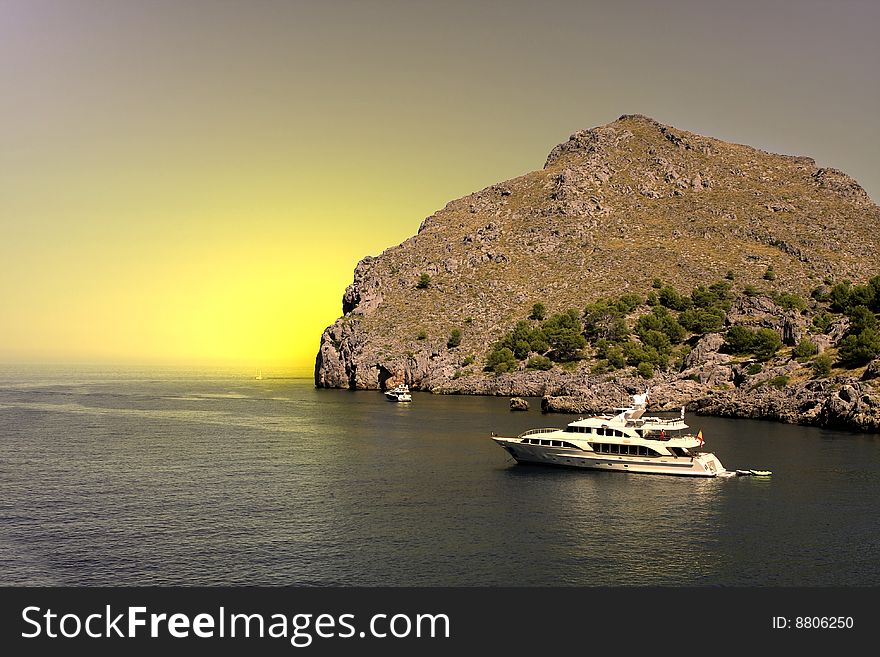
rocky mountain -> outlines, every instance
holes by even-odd
[[[772,282],[774,294],[786,293],[808,299],[817,289],[844,280],[862,283],[879,272],[876,255],[880,246],[880,211],[856,181],[836,169],[820,168],[811,158],[780,155],[679,130],[640,115],[625,115],[608,125],[578,132],[551,150],[543,168],[456,200],[423,221],[416,235],[375,257],[367,256],[358,265],[342,299],[343,316],[324,331],[315,367],[315,386],[379,389],[404,381],[416,389],[447,393],[540,395],[568,401],[547,401],[547,410],[570,410],[605,385],[608,395],[645,385],[631,371],[600,372],[594,351],[587,346],[581,359],[538,371],[522,361],[513,372],[485,372],[486,358],[496,341],[529,316],[535,303],[545,304],[547,316],[628,292],[645,297],[659,281],[684,292],[727,278],[737,299],[727,309],[724,324],[762,325],[777,330],[790,346],[803,335],[818,307],[793,309],[757,292]],[[745,414],[735,371],[741,364],[723,350],[723,329],[709,335],[688,335],[690,356],[657,372],[651,385],[669,386],[669,403],[683,402],[716,413]],[[834,350],[844,334],[816,336],[821,350]],[[813,394],[825,400],[848,383],[826,381],[827,391]],[[766,372],[796,362],[789,353],[786,360],[767,362]],[[863,372],[835,371],[835,376],[858,378]],[[855,401],[872,393],[857,388]]]

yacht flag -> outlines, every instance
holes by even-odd
[[[700,446],[702,446],[704,442],[702,432],[702,430],[701,429],[698,433],[697,438],[699,441]]]

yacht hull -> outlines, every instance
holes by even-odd
[[[727,472],[715,455],[710,453],[702,453],[688,457],[658,456],[647,457],[601,454],[575,449],[542,446],[521,443],[520,439],[493,436],[493,440],[504,449],[519,463],[549,465],[618,472],[680,476],[709,477],[725,476]]]

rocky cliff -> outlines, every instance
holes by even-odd
[[[451,202],[423,221],[415,236],[375,257],[364,257],[343,296],[342,317],[324,331],[315,367],[316,386],[379,389],[401,382],[433,392],[561,397],[567,401],[547,401],[546,410],[570,409],[645,385],[628,371],[598,374],[589,347],[582,360],[539,371],[520,364],[517,371],[500,374],[483,371],[491,346],[540,301],[550,314],[630,291],[645,296],[656,279],[684,291],[727,277],[735,282],[735,292],[765,286],[772,270],[774,290],[808,297],[817,287],[841,280],[864,281],[878,272],[877,253],[880,246],[880,211],[856,181],[838,170],[818,167],[811,158],[779,155],[679,130],[639,115],[626,115],[611,124],[578,132],[550,151],[543,168]],[[788,391],[763,386],[764,401],[754,401],[756,381],[743,390],[742,364],[722,350],[722,334],[690,336],[691,354],[675,368],[658,372],[651,386],[666,386],[669,404],[687,403],[706,412],[800,420],[802,413],[785,413],[773,398],[794,398],[799,376],[790,353],[767,363],[766,372],[788,367],[793,382]],[[725,324],[765,325],[779,331],[790,347],[805,332],[809,311],[778,306],[769,295],[739,295],[727,314]],[[840,393],[844,405],[874,398],[870,383],[851,384],[862,372],[834,372],[844,379],[808,393],[826,401]],[[843,333],[815,336],[822,349],[834,349]],[[845,417],[847,409],[810,410],[817,419]],[[869,420],[841,424],[872,428]]]

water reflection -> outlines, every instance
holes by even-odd
[[[437,396],[415,392],[411,404],[389,403],[381,393],[315,390],[308,381],[251,382],[200,377],[169,380],[142,379],[28,382],[0,381],[0,426],[4,427],[4,456],[0,469],[8,493],[0,512],[0,553],[6,583],[115,584],[593,585],[877,585],[880,579],[873,551],[878,524],[874,503],[880,492],[880,446],[875,437],[759,422],[687,417],[727,468],[767,468],[775,473],[769,478],[694,479],[517,465],[489,439],[491,431],[514,435],[534,426],[564,426],[572,416],[540,414],[538,399],[527,413],[510,413],[507,398]]]

